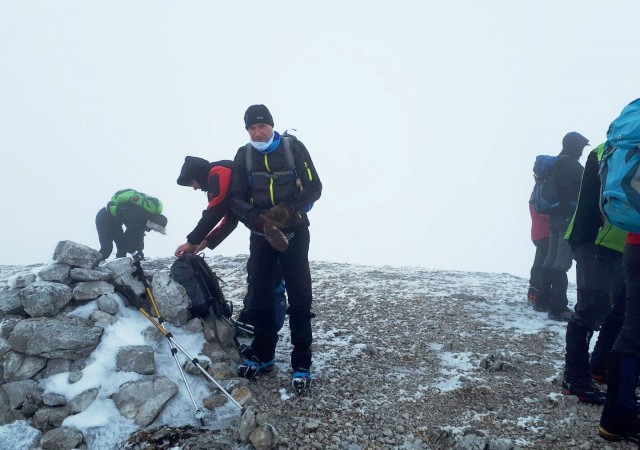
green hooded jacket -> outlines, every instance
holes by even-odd
[[[581,183],[581,187],[576,210],[565,235],[565,239],[572,245],[591,243],[622,252],[624,247],[627,233],[619,228],[612,225],[604,218],[600,209],[600,190],[599,163],[606,144],[602,143],[595,148],[589,153]]]
[[[160,200],[156,198],[137,191],[132,189],[126,189],[115,192],[107,206],[108,210],[112,216],[116,216],[118,204],[125,203],[132,203],[142,208],[151,214],[160,214],[163,210],[163,206]]]

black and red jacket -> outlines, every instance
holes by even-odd
[[[206,190],[208,199],[207,208],[202,212],[202,216],[195,228],[187,237],[187,241],[193,245],[197,245],[205,238],[209,243],[208,247],[212,249],[218,245],[237,227],[238,219],[229,207],[228,195],[234,170],[233,161],[223,160],[210,163],[205,180],[203,171],[199,175],[195,172],[193,178],[199,183],[202,190]]]

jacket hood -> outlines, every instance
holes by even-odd
[[[201,189],[206,191],[208,187],[208,175],[211,164],[210,162],[202,158],[191,156],[186,156],[179,176],[176,183],[182,186],[190,186],[192,180],[197,181]]]
[[[576,159],[579,159],[583,151],[585,146],[589,145],[589,140],[577,132],[568,132],[564,137],[562,141],[562,150],[560,154],[569,156]]]

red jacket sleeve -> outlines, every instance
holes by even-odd
[[[231,179],[232,170],[223,166],[215,166],[211,168],[208,177],[208,203],[207,207],[203,212],[200,220],[194,229],[187,237],[187,241],[191,244],[196,245],[200,243],[205,237],[222,219],[226,215],[229,210],[229,203],[226,199]]]

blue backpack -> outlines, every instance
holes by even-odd
[[[600,203],[602,212],[612,224],[626,231],[640,233],[640,99],[637,99],[624,108],[619,116],[611,124],[607,133],[606,149],[602,157],[600,165],[601,188]]]
[[[559,208],[560,203],[555,186],[555,179],[553,175],[553,169],[558,157],[549,155],[537,155],[533,168],[535,183],[530,201],[533,205],[535,210],[540,214],[549,215]]]

